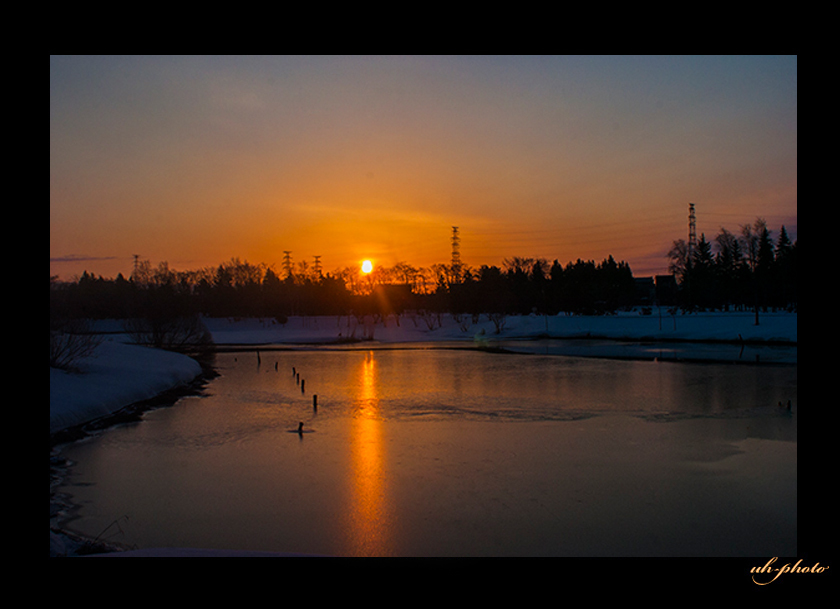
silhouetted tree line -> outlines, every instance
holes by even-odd
[[[635,292],[633,276],[626,262],[616,262],[611,256],[600,263],[578,260],[563,267],[556,259],[550,266],[545,259],[515,257],[504,261],[503,267],[483,266],[476,270],[461,266],[456,276],[448,265],[435,265],[422,280],[423,285],[434,282],[434,287],[425,291],[420,290],[419,271],[402,263],[389,270],[380,270],[379,276],[353,280],[352,284],[342,275],[289,275],[282,280],[271,267],[232,260],[211,270],[179,272],[162,263],[154,270],[146,262],[127,280],[120,273],[115,280],[97,277],[86,272],[75,282],[59,282],[51,277],[50,301],[51,316],[63,319],[106,319],[163,320],[167,318],[216,317],[268,317],[283,322],[291,315],[399,315],[408,310],[463,314],[555,314],[562,311],[584,314],[606,313],[634,304]]]
[[[63,318],[120,319],[161,316],[166,313],[175,316],[201,315],[211,317],[269,317],[284,321],[288,315],[318,315],[345,314],[350,301],[350,294],[342,280],[326,275],[316,279],[291,277],[281,280],[270,267],[233,260],[210,270],[178,272],[170,270],[165,262],[153,270],[141,268],[128,280],[120,273],[115,280],[97,277],[86,272],[75,282],[59,282],[52,277],[50,284],[50,310]]]
[[[556,259],[550,266],[545,259],[519,258],[506,259],[502,268],[495,266],[482,266],[475,273],[469,268],[464,271],[462,281],[448,285],[440,283],[439,292],[447,293],[448,299],[444,301],[450,313],[476,316],[483,313],[496,314],[539,314],[554,315],[561,312],[580,314],[606,314],[634,304],[636,297],[635,282],[629,265],[625,262],[617,262],[610,256],[600,263],[578,259],[575,263],[569,262],[564,268]]]
[[[670,269],[679,282],[678,305],[687,310],[763,310],[768,308],[794,310],[797,306],[797,243],[790,240],[783,225],[775,241],[764,220],[760,218],[753,223],[741,226],[738,234],[733,234],[723,227],[711,243],[703,234],[691,251],[684,240],[675,241],[669,255]]]

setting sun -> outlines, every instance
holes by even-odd
[[[365,260],[362,264],[362,272],[366,274],[372,272],[373,266],[371,261],[369,260]]]

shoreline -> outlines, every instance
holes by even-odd
[[[188,396],[199,396],[208,382],[218,375],[213,369],[205,369],[202,365],[202,372],[189,382],[175,386],[149,398],[131,403],[112,412],[99,417],[60,429],[50,434],[50,446],[51,450],[63,444],[70,443],[89,437],[117,425],[141,421],[144,413],[159,408],[173,407],[181,398]]]
[[[797,344],[783,341],[764,342],[760,341],[693,340],[639,339],[619,339],[608,337],[509,337],[478,343],[471,339],[453,340],[394,342],[384,342],[376,340],[360,340],[350,343],[346,341],[334,342],[256,343],[229,343],[212,348],[212,353],[241,353],[259,351],[267,353],[308,350],[323,351],[346,351],[369,350],[376,351],[438,349],[443,350],[458,350],[515,355],[538,355],[576,357],[628,361],[654,361],[684,363],[777,366],[797,366],[796,357],[777,360],[761,359],[760,354],[753,354],[752,359],[741,357],[714,355],[667,354],[662,349],[655,355],[653,347],[674,345],[686,347],[693,345],[712,347],[740,347],[740,356],[747,347],[753,350],[760,348],[798,350]],[[510,348],[506,343],[520,343],[537,345],[546,341],[567,341],[577,348],[552,347],[554,350],[541,352]],[[608,343],[608,345],[589,345],[593,349],[587,350],[588,341]]]
[[[514,341],[565,340],[574,341],[601,340],[622,343],[652,343],[711,344],[757,346],[797,347],[799,342],[780,339],[721,339],[679,338],[659,338],[652,336],[626,337],[606,335],[547,335],[506,336],[497,340]],[[275,341],[259,342],[223,343],[208,349],[213,352],[226,352],[254,350],[261,347],[271,351],[293,350],[298,347],[339,346],[349,346],[371,344],[383,345],[394,344],[374,339],[338,339],[318,341],[293,341],[280,343]],[[461,339],[452,338],[443,340],[413,341],[406,342],[419,342],[425,344],[433,344],[437,342],[455,342],[472,343],[476,339],[466,338]]]
[[[182,398],[188,396],[199,396],[208,382],[218,375],[213,369],[202,364],[202,372],[189,383],[176,386],[162,392],[154,397],[132,403],[110,414],[66,428],[50,434],[50,557],[65,557],[94,555],[124,552],[128,549],[119,545],[84,536],[64,528],[53,522],[53,518],[58,518],[63,513],[72,512],[75,506],[70,500],[55,493],[54,489],[60,485],[72,464],[61,455],[61,447],[90,438],[99,433],[120,425],[141,422],[144,414],[156,409],[172,407]]]
[[[741,312],[682,313],[660,320],[656,315],[645,315],[634,311],[602,316],[532,315],[509,315],[499,328],[485,317],[472,321],[448,314],[437,316],[431,321],[410,312],[385,318],[342,316],[291,317],[284,323],[268,318],[202,318],[216,345],[329,344],[356,344],[364,342],[413,342],[485,340],[529,340],[533,339],[574,340],[598,339],[624,341],[656,341],[736,344],[784,345],[795,346],[797,342],[797,312],[768,312],[763,314],[760,324],[756,326],[752,314]],[[93,332],[115,336],[124,334],[120,320],[107,320],[94,321]]]

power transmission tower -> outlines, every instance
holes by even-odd
[[[452,231],[451,244],[452,242],[451,265],[454,282],[459,283],[461,278],[460,238],[459,235],[459,230],[457,226],[453,226]]]
[[[286,277],[289,278],[292,276],[292,270],[291,251],[284,251],[283,264],[284,268],[286,272]]]
[[[690,202],[689,207],[689,228],[688,251],[689,257],[692,255],[696,247],[696,227],[695,204]]]

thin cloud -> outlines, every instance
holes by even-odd
[[[120,257],[114,256],[87,256],[72,254],[63,256],[53,257],[50,258],[50,263],[72,263],[93,261],[114,260],[120,259]]]

